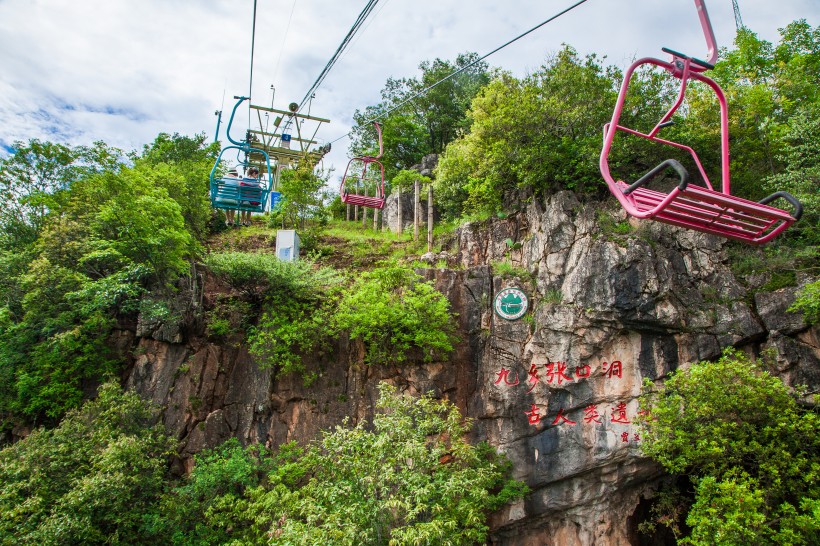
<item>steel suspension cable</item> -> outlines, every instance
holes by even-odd
[[[248,116],[248,128],[250,128],[251,120],[251,111],[250,106],[251,102],[250,98],[252,95],[253,69],[254,61],[255,37],[255,31],[257,7],[257,0],[254,0],[253,8],[252,31],[251,51],[250,60],[249,83],[249,88],[248,95],[249,99]]]
[[[316,80],[307,92],[299,104],[297,111],[303,107],[310,99],[313,94],[318,88],[331,69],[374,8],[378,4],[379,0],[369,0],[365,6],[332,57],[325,66]]]
[[[274,71],[273,84],[274,86],[277,82],[277,78],[283,51],[284,49],[295,9],[296,1],[298,0],[293,0],[292,6],[285,31],[283,35],[282,42]]]
[[[576,8],[589,0],[579,0],[574,4],[528,30],[498,47],[469,64],[462,67],[427,87],[386,111],[360,124],[366,126],[373,122],[383,118],[408,103],[425,94],[442,83],[452,78],[482,61],[497,52],[531,33],[549,23],[555,20]],[[353,130],[329,142],[331,144],[350,136]]]

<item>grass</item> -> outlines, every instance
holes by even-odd
[[[302,230],[297,230],[303,238],[302,248],[318,263],[341,269],[366,270],[385,260],[410,261],[427,252],[427,230],[422,230],[417,241],[413,241],[412,226],[399,235],[390,230],[373,230],[371,218],[364,228],[360,221],[349,221],[334,219],[323,225],[313,224]],[[212,251],[238,251],[265,252],[273,250],[276,228],[270,226],[266,216],[255,216],[251,227],[229,228],[215,236],[209,243]],[[434,251],[441,252],[442,242],[449,245],[447,237],[463,220],[437,224],[434,228]]]
[[[495,275],[507,278],[517,277],[524,281],[533,281],[532,276],[528,270],[521,267],[517,267],[506,261],[501,261],[497,262],[492,262],[491,265],[492,270]]]
[[[608,239],[628,235],[632,233],[634,229],[628,220],[618,221],[608,210],[600,210],[597,215],[597,222],[602,232]]]

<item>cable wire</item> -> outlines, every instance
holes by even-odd
[[[257,0],[254,0],[253,9],[252,34],[250,64],[249,87],[248,95],[249,99],[248,116],[248,128],[250,128],[251,120],[251,111],[250,107],[251,101],[250,97],[252,96],[253,68],[254,60],[255,38],[256,15],[257,11]]]
[[[365,6],[332,57],[325,66],[316,80],[300,102],[297,111],[301,109],[310,99],[313,94],[318,88],[331,69],[372,11],[380,0],[369,0]]]
[[[277,77],[282,55],[284,49],[291,24],[293,15],[295,10],[296,0],[294,0],[291,9],[287,24],[282,40],[277,61],[274,72],[273,81],[274,86],[277,82]]]
[[[388,110],[360,124],[364,126],[383,118],[408,103],[425,94],[437,86],[482,61],[497,52],[531,33],[549,23],[555,20],[576,8],[589,0],[579,0],[579,1],[528,30],[498,47],[469,64],[464,66],[438,81],[425,88]],[[329,142],[331,144],[350,136],[353,130]]]

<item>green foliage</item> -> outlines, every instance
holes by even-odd
[[[115,370],[121,359],[105,343],[117,314],[136,313],[141,298],[149,291],[167,291],[167,287],[188,272],[189,261],[199,250],[191,231],[203,229],[202,198],[207,209],[206,187],[201,178],[211,160],[202,140],[162,134],[142,158],[132,154],[133,166],[126,166],[122,152],[99,143],[75,148],[34,140],[25,145],[17,142],[13,155],[0,161],[0,191],[4,197],[0,214],[0,268],[3,274],[0,284],[5,326],[0,333],[0,368],[6,381],[0,387],[0,421],[4,428],[21,421],[54,418],[80,403],[83,391],[93,386],[99,377]]]
[[[209,174],[220,148],[217,143],[208,144],[205,133],[189,137],[175,133],[171,135],[161,132],[150,145],[145,145],[141,156],[135,158],[135,168],[152,176],[157,186],[165,188],[169,197],[179,205],[186,228],[198,241],[203,242],[207,236],[209,222],[212,213],[209,196]]]
[[[281,171],[277,189],[283,196],[277,212],[283,219],[283,226],[304,228],[307,220],[324,221],[325,212],[323,206],[324,195],[322,191],[330,176],[330,172],[321,172],[317,174],[310,165],[301,165],[294,169],[285,169]]]
[[[487,513],[523,496],[527,491],[523,484],[507,478],[511,465],[486,444],[471,445],[464,440],[469,428],[453,404],[426,396],[416,399],[398,395],[394,389],[383,384],[373,425],[362,423],[355,427],[337,427],[304,449],[287,443],[271,458],[251,447],[243,451],[233,442],[197,460],[197,467],[186,485],[171,492],[161,514],[167,528],[176,529],[174,544],[222,544],[232,540],[240,544],[325,544],[344,545],[479,544],[488,538]],[[258,477],[261,471],[268,472],[264,481]]]
[[[604,210],[600,210],[597,215],[597,224],[598,226],[606,237],[611,238],[618,236],[629,235],[634,230],[628,220],[619,221],[614,218],[611,212]]]
[[[394,389],[383,384],[373,429],[362,424],[354,428],[338,428],[324,436],[305,456],[311,477],[291,497],[274,534],[273,544],[337,544],[341,545],[412,544],[473,544],[485,542],[487,535],[485,513],[521,496],[525,491],[523,484],[505,479],[510,464],[498,457],[488,445],[472,446],[463,439],[467,429],[454,405],[427,397],[413,399],[397,395]]]
[[[338,291],[329,288],[321,297],[300,296],[294,294],[276,293],[270,295],[265,303],[265,310],[255,328],[251,329],[249,336],[250,350],[262,367],[276,367],[278,374],[301,373],[305,372],[302,356],[326,345],[337,332],[333,324],[335,311],[338,300]],[[305,383],[310,383],[310,376],[304,375]]]
[[[740,353],[728,351],[718,362],[694,364],[689,370],[676,372],[659,390],[650,390],[642,399],[642,407],[651,411],[651,417],[643,422],[642,448],[646,454],[662,464],[669,472],[690,476],[696,487],[695,502],[686,519],[693,532],[685,544],[781,544],[780,538],[788,535],[790,544],[810,544],[820,524],[816,510],[820,497],[818,485],[820,438],[817,433],[820,419],[812,410],[801,410],[780,380],[770,375]]]
[[[366,351],[365,361],[370,364],[405,360],[412,349],[420,350],[425,361],[443,358],[453,350],[455,324],[446,298],[429,283],[421,282],[421,278],[410,269],[394,265],[387,265],[362,274],[345,293],[339,305],[335,320],[338,329],[348,332],[351,339],[362,341]]]
[[[480,91],[473,101],[468,116],[471,121],[470,132],[449,145],[437,166],[436,187],[438,201],[447,215],[457,217],[465,213],[498,212],[515,194],[536,195],[566,188],[583,192],[600,190],[597,160],[600,150],[600,129],[611,115],[616,73],[611,69],[605,70],[593,54],[582,59],[573,48],[566,46],[537,72],[521,80],[502,73]]]
[[[407,170],[403,169],[391,178],[391,185],[394,189],[398,187],[405,191],[413,191],[416,182],[418,181],[422,186],[431,183],[432,181],[429,177],[421,175],[419,172],[412,170]]]
[[[241,252],[221,252],[208,255],[205,260],[206,265],[218,276],[222,278],[233,287],[248,294],[262,295],[268,293],[278,293],[285,292],[296,297],[310,299],[324,286],[338,282],[338,274],[329,268],[314,269],[314,263],[306,258],[290,262],[281,261],[274,254]]]
[[[795,114],[790,120],[784,139],[787,148],[778,157],[785,165],[785,170],[766,179],[765,187],[771,191],[786,191],[792,194],[803,204],[804,210],[803,216],[788,233],[789,238],[796,246],[814,250],[814,255],[810,257],[816,266],[820,259],[817,255],[817,249],[820,244],[820,181],[820,100],[815,104],[811,104],[797,109]],[[779,199],[774,205],[788,209],[790,205]]]
[[[107,147],[103,142],[96,142],[92,147],[80,146],[74,148],[59,144],[32,139],[27,143],[15,142],[10,156],[0,160],[0,238],[0,247],[19,247],[33,242],[51,210],[62,203],[67,192],[74,182],[98,172],[117,170],[122,160],[122,151]]]
[[[493,274],[505,278],[518,278],[524,281],[532,281],[534,276],[525,268],[516,266],[507,261],[498,261],[492,263]]]
[[[174,442],[165,435],[162,425],[156,424],[156,413],[133,393],[123,393],[115,383],[109,382],[100,387],[98,400],[86,403],[82,409],[69,412],[58,428],[50,430],[40,429],[0,453],[0,544],[148,544],[143,527],[143,516],[158,502],[166,480],[167,461]]]
[[[248,514],[248,491],[261,485],[268,473],[275,470],[269,453],[259,445],[243,448],[234,437],[214,449],[201,451],[196,457],[194,469],[184,483],[172,488],[163,498],[158,510],[147,517],[149,530],[161,543],[182,546],[222,545],[242,537],[246,529],[252,528],[255,519]],[[265,514],[259,513],[256,518],[263,518]]]
[[[388,79],[382,92],[382,102],[376,105],[354,113],[355,126],[350,147],[351,154],[355,156],[378,154],[378,142],[370,120],[379,119],[383,129],[384,154],[382,160],[385,167],[385,179],[392,180],[398,171],[418,163],[426,154],[442,152],[449,143],[468,127],[466,113],[472,99],[489,80],[488,65],[478,61],[478,55],[474,53],[459,54],[454,62],[438,59],[422,62],[419,66],[422,75],[418,78]],[[420,95],[421,91],[457,71],[462,71]],[[418,94],[416,98],[408,100]]]
[[[321,345],[335,332],[331,328],[331,319],[338,287],[342,280],[337,272],[329,268],[316,268],[310,260],[303,259],[292,262],[281,261],[271,254],[235,252],[212,253],[205,261],[211,270],[232,286],[262,305],[262,313],[257,325],[247,328],[250,350],[262,367],[274,367],[281,373],[303,372],[302,355]],[[231,319],[228,313],[214,309],[209,324],[209,332],[213,335],[224,335],[230,332]]]
[[[817,324],[820,320],[820,279],[805,286],[800,290],[794,303],[789,309],[789,311],[803,313],[806,322],[810,324]]]

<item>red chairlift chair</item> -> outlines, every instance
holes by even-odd
[[[665,48],[661,49],[672,56],[671,62],[648,57],[637,60],[626,71],[611,121],[604,126],[600,170],[610,190],[629,214],[638,218],[650,219],[751,244],[763,244],[776,237],[802,216],[802,206],[796,198],[784,191],[779,191],[756,203],[730,194],[728,112],[725,94],[717,83],[702,73],[712,68],[717,56],[717,47],[708,14],[703,0],[694,0],[708,47],[708,62]],[[696,153],[691,147],[657,137],[660,130],[674,123],[670,119],[682,104],[689,80],[701,81],[714,91],[720,106],[722,191],[713,188]],[[644,133],[618,124],[621,115],[630,81],[636,69],[644,65],[654,65],[662,68],[681,81],[677,100],[650,132]],[[683,150],[690,154],[706,186],[690,185],[689,174],[683,165],[674,159],[667,159],[631,184],[613,178],[610,172],[608,160],[614,137],[618,131]],[[669,168],[675,170],[680,181],[677,187],[667,193],[650,189],[645,186]],[[768,204],[781,198],[791,204],[793,209],[791,213]]]
[[[346,204],[356,205],[376,209],[382,209],[385,203],[384,180],[384,167],[378,160],[383,154],[382,132],[379,124],[374,122],[378,136],[379,146],[379,154],[375,156],[365,156],[352,158],[347,165],[340,188],[341,201]],[[367,179],[368,169],[374,165],[379,169],[375,178],[376,188],[374,197],[358,193],[360,184],[366,188],[365,183]],[[350,193],[350,183],[355,184],[354,188],[357,193]]]

